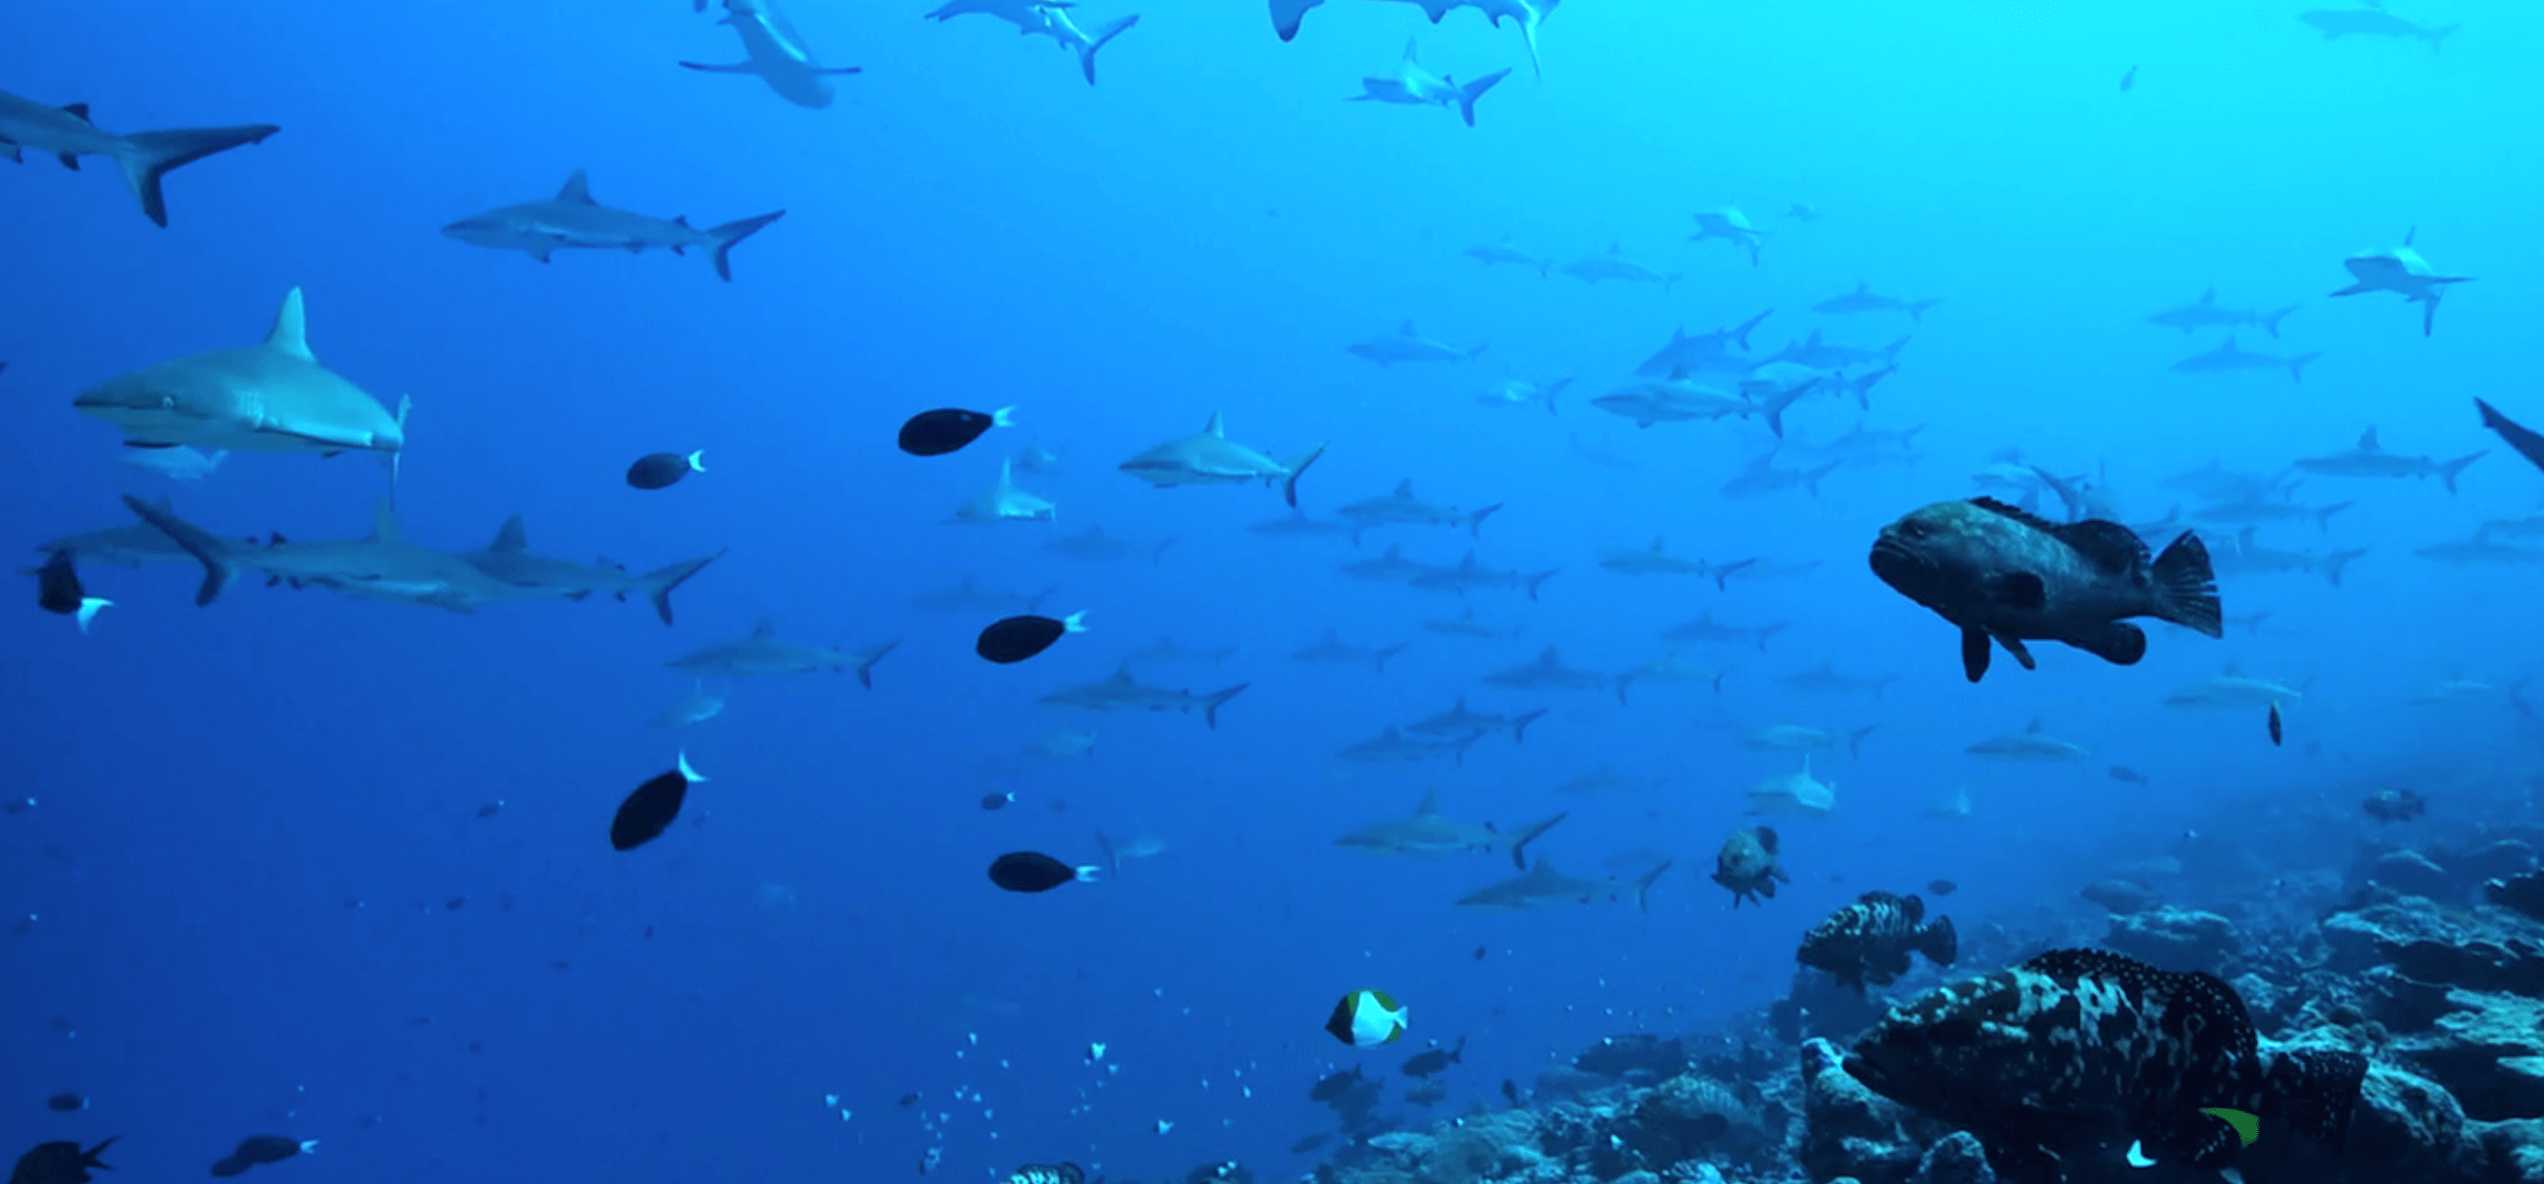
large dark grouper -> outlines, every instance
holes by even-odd
[[[2232,1164],[2247,1139],[2223,1111],[2257,1117],[2260,1140],[2292,1132],[2340,1151],[2368,1064],[2357,1053],[2327,1048],[2261,1048],[2241,998],[2224,982],[2208,974],[2166,972],[2104,950],[2053,950],[2011,969],[1942,986],[1891,1011],[1844,1059],[1844,1071],[1877,1093],[1976,1135],[1996,1173],[2015,1184],[2059,1184],[2070,1175],[2066,1165],[2101,1158],[2217,1169]]]
[[[2221,608],[2206,547],[2193,533],[2185,532],[2150,563],[2147,545],[2125,525],[2093,519],[2060,525],[1988,497],[1930,504],[1884,528],[1870,553],[1871,568],[1884,582],[1962,629],[1962,661],[1968,681],[1979,682],[1989,668],[1991,636],[2027,670],[2036,668],[2025,640],[2055,640],[2123,666],[2135,664],[2145,656],[2146,636],[2123,619],[2151,615],[2216,638],[2222,635]]]

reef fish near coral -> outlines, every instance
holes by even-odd
[[[1798,962],[1827,972],[1860,993],[1868,984],[1887,986],[1909,970],[1911,952],[1922,952],[1937,965],[1950,965],[1957,957],[1957,936],[1950,918],[1941,916],[1925,921],[1923,901],[1915,895],[1904,897],[1874,890],[1825,919],[1806,934],[1797,955]]]
[[[2110,1153],[2133,1140],[2133,1158],[2213,1170],[2233,1163],[2245,1140],[2220,1108],[2262,1115],[2269,1126],[2341,1149],[2368,1066],[2360,1054],[2324,1047],[2262,1049],[2242,999],[2225,982],[2209,974],[2165,972],[2105,950],[2053,950],[2018,966],[1940,987],[1890,1011],[1844,1060],[1845,1072],[1878,1094],[1976,1134],[1997,1174],[2017,1184],[2061,1184],[2067,1161]]]

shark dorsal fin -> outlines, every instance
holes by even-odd
[[[2206,289],[2197,302],[2201,306],[2213,306],[2216,299],[2216,290],[2213,286]]]
[[[375,517],[370,539],[376,542],[397,542],[402,540],[402,533],[393,502],[384,499],[375,511]]]
[[[2242,672],[2239,660],[2229,658],[2224,664],[2221,671],[2222,676],[2231,678],[2242,677]]]
[[[1401,544],[1397,543],[1390,543],[1384,554],[1384,558],[1391,559],[1396,559],[1401,557]]]
[[[302,289],[295,287],[286,294],[278,308],[274,324],[265,342],[265,347],[271,351],[310,361],[315,360],[307,345],[305,307]]]
[[[1461,715],[1465,714],[1467,710],[1465,697],[1461,694],[1456,700],[1451,713]]]
[[[1538,665],[1550,668],[1560,666],[1561,664],[1557,648],[1550,644],[1542,653],[1537,661]]]
[[[1408,63],[1418,63],[1417,48],[1417,41],[1413,38],[1408,38],[1404,52],[1403,60]]]
[[[1822,344],[1822,330],[1814,328],[1807,339],[1805,346],[1815,348]]]
[[[1658,554],[1665,551],[1665,536],[1656,536],[1650,547],[1651,552]]]
[[[1463,557],[1459,566],[1460,571],[1474,571],[1478,566],[1475,549],[1471,548]]]
[[[1135,681],[1129,661],[1125,659],[1119,665],[1109,681],[1116,683],[1127,684]]]
[[[1621,255],[1621,242],[1612,241],[1606,253],[1610,257],[1617,257]]]
[[[509,517],[502,525],[489,547],[490,551],[501,553],[519,553],[528,549],[523,515],[516,513]]]
[[[753,639],[767,639],[776,637],[777,630],[773,618],[764,618],[757,622],[751,634]]]
[[[589,191],[588,180],[585,170],[577,169],[568,178],[558,192],[554,200],[560,203],[591,205],[596,204]]]
[[[1673,365],[1668,378],[1668,382],[1677,383],[1686,381],[1688,377],[1688,368],[1683,365]]]
[[[68,114],[84,123],[90,122],[90,104],[84,103],[73,103],[61,106],[58,110]]]
[[[1402,499],[1413,499],[1415,496],[1413,484],[1409,477],[1400,481],[1399,485],[1394,490],[1393,496]]]
[[[1223,413],[1214,411],[1209,420],[1204,430],[1204,434],[1218,438],[1224,438]]]
[[[1401,323],[1398,332],[1400,336],[1409,337],[1415,337],[1419,336],[1415,320],[1407,319]],[[1408,42],[1408,60],[1410,60],[1411,43]]]
[[[1858,295],[1869,294],[1869,284],[1868,280],[1859,279],[1859,282],[1854,292]]]
[[[2039,735],[2043,729],[2043,720],[2039,717],[2035,717],[2030,720],[2025,729],[2025,735]]]
[[[2364,431],[2357,444],[2358,450],[2362,452],[2381,452],[2381,445],[2379,441],[2377,429],[2372,426]]]
[[[1540,855],[1534,862],[1526,875],[1530,878],[1552,878],[1558,874],[1552,866],[1550,861],[1545,855]]]
[[[1329,645],[1340,645],[1338,628],[1329,626],[1323,636],[1323,643]]]
[[[1415,818],[1428,818],[1438,816],[1439,812],[1436,789],[1426,791],[1425,795],[1417,807]]]

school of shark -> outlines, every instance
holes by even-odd
[[[1812,285],[1780,274],[1781,254],[1849,217],[1805,200],[1742,207],[1722,193],[1688,199],[1665,226],[1605,217],[1558,251],[1536,229],[1423,245],[1446,287],[1514,286],[1645,305],[1651,350],[1547,363],[1456,310],[1406,309],[1301,348],[1367,391],[1400,391],[1432,421],[1523,428],[1553,454],[1463,457],[1371,440],[1344,398],[1274,420],[1229,382],[1193,382],[1169,418],[1103,426],[1109,454],[1047,447],[1063,401],[939,391],[905,407],[901,439],[839,442],[841,464],[975,466],[958,503],[867,506],[885,525],[995,540],[1026,574],[899,591],[914,612],[981,630],[975,656],[883,623],[841,645],[769,619],[730,619],[665,652],[653,743],[715,732],[737,687],[834,686],[869,704],[911,663],[1029,663],[1050,647],[1102,660],[1017,693],[1045,723],[989,747],[1055,763],[1103,760],[1098,729],[1171,728],[1198,745],[1273,728],[1367,806],[1331,849],[1432,866],[1443,913],[1653,913],[1683,881],[1745,922],[1806,890],[1791,874],[1855,797],[1884,793],[1883,748],[1928,736],[1982,694],[2190,656],[2209,674],[2139,700],[2186,729],[2118,752],[2064,699],[1951,736],[1952,759],[2042,783],[2074,767],[2115,793],[2166,744],[2238,744],[2264,760],[2316,754],[2343,737],[2313,722],[2351,693],[2430,714],[2499,710],[2529,721],[2532,655],[2515,646],[2432,654],[2423,684],[2361,691],[2310,671],[2248,670],[2240,647],[2357,596],[2357,580],[2531,579],[2544,564],[2544,514],[2460,511],[2496,494],[2544,504],[2544,394],[2513,388],[2420,392],[2385,423],[2299,411],[2359,353],[2449,348],[2508,284],[2443,221],[2358,216],[2355,249],[2289,257],[2275,275],[2185,276],[2170,307],[2094,310],[2168,352],[2130,379],[2152,390],[2283,401],[2269,465],[2135,469],[2082,432],[2015,443],[1993,423],[1921,417],[1950,365],[1925,361],[1971,300],[1894,276]],[[339,364],[341,343],[396,331],[335,318],[318,283],[199,310],[223,343],[80,361],[94,376],[76,389],[30,392],[9,369],[47,346],[1,338],[0,379],[26,437],[118,458],[137,491],[94,504],[45,504],[30,563],[38,609],[92,647],[134,613],[217,615],[244,597],[353,597],[375,614],[625,613],[647,639],[689,635],[674,593],[729,578],[748,531],[665,548],[636,566],[574,557],[515,513],[452,547],[415,538],[400,510],[456,476],[438,464],[434,397],[406,393],[392,363]],[[2256,1037],[2254,983],[2083,948],[2017,952],[1941,915],[1955,882],[1916,894],[1875,889],[1796,925],[1796,965],[1841,1004],[1910,981],[1842,1037],[1807,1015],[1834,1086],[1966,1132],[1994,1175],[2023,1184],[2113,1179],[2161,1163],[2215,1172],[2286,1139],[2340,1148],[2372,1057]],[[1318,79],[1335,110],[1472,144],[1510,109],[1579,85],[1566,27],[1622,0],[1223,0],[1278,43],[1380,45],[1361,76]],[[707,292],[746,291],[757,254],[820,220],[855,218],[820,194],[773,196],[698,219],[620,207],[610,179],[561,160],[493,208],[410,229],[442,251],[511,268],[697,266]],[[186,180],[217,168],[254,190],[261,144],[308,133],[265,123],[110,132],[111,96],[0,94],[0,186],[85,186],[161,228],[190,226]],[[852,120],[860,90],[895,85],[882,64],[811,43],[775,0],[691,0],[699,37],[664,54],[660,85],[749,90],[776,117]],[[1171,600],[1196,540],[1098,520],[1136,498],[1200,504],[1223,540],[1287,556],[1265,591],[1294,606],[1292,637],[1177,639],[1139,622],[1138,598],[1066,604],[1084,570]],[[1004,29],[1057,46],[1057,88],[1072,98],[1193,45],[1173,4],[1140,14],[1129,0],[947,0],[907,17],[942,38]],[[282,489],[321,463],[378,474],[359,537],[287,537],[276,522],[200,513],[197,492],[248,475]],[[2422,62],[2460,31],[2366,2],[2287,14],[2290,35]],[[1015,894],[1103,892],[1167,841],[1105,832],[1094,864],[1013,851],[991,863],[990,883]],[[1689,794],[1740,814],[1730,837],[1649,831],[1640,851],[1593,850],[1585,818]],[[610,841],[633,862],[683,815],[694,745],[622,805]],[[635,457],[624,482],[647,498],[764,477],[701,449]],[[1431,1007],[1344,982],[1336,1037],[1355,1055],[1395,1041]],[[1446,653],[1455,689],[1305,699],[1331,718],[1267,720],[1266,683],[1375,689]],[[1787,608],[1833,586],[1890,631],[1897,649],[1870,654],[1831,643],[1824,613]],[[1486,810],[1463,798],[1506,761],[1555,751],[1577,774]],[[106,1147],[51,1141],[21,1160],[10,1184],[86,1184]],[[1814,524],[1844,518],[1847,547],[1724,547],[1722,523]],[[1320,1100],[1345,1113],[1346,1167],[1403,1151],[1396,1124],[1351,1117],[1358,1071]],[[1594,583],[1682,605],[1661,628],[1576,608],[1575,590]],[[1660,532],[1575,481],[1648,480],[1669,491]],[[929,1175],[957,1143],[946,1107],[987,1105],[961,1093],[916,1107]],[[1623,723],[1701,755],[1656,764],[1581,735]],[[1965,829],[1980,803],[1965,784],[1915,803],[1918,822]],[[260,1135],[213,1171],[298,1159],[315,1141]],[[2163,80],[2132,65],[2094,83],[2111,102],[2147,104]],[[999,1162],[989,1174],[1020,1184],[1079,1184],[1088,1168]],[[2406,497],[2421,536],[2401,543],[2357,523]],[[1618,1139],[1584,1180],[1668,1167]],[[994,812],[1019,796],[988,763],[957,779]],[[1455,1074],[1468,1051],[1432,1043],[1405,1075]],[[2373,311],[2373,339],[2320,327],[2324,307]],[[1721,772],[1729,757],[1772,761],[1772,775],[1740,785]],[[1860,494],[1887,507],[1874,519],[1830,508]],[[1735,282],[1774,301],[1731,305],[1715,291]],[[1345,598],[1388,598],[1379,612],[1323,612]],[[129,197],[81,166],[110,164]]]

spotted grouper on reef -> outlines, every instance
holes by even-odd
[[[2148,545],[2123,524],[2094,519],[2059,524],[1994,499],[1983,497],[1928,505],[1883,528],[1870,553],[1871,568],[1886,584],[1961,628],[1961,653],[1967,680],[1978,683],[1990,666],[1991,638],[2028,670],[2036,667],[2025,640],[2055,640],[2120,665],[2134,665],[2146,654],[2147,636],[2125,618],[2153,616],[2216,638],[2222,636],[2222,612],[2208,551],[2196,535],[2185,531],[2150,562]]]
[[[2228,984],[2210,974],[2166,972],[2106,950],[2057,949],[2000,972],[1946,984],[1890,1011],[1843,1061],[1844,1072],[1878,1094],[1974,1134],[1998,1175],[2015,1184],[2062,1184],[2084,1162],[2166,1163],[2211,1170],[2232,1165],[2245,1143],[2289,1132],[2340,1150],[2367,1070],[2366,1059],[2345,1049],[2261,1046],[2243,1001]]]

